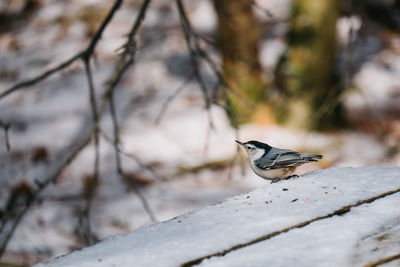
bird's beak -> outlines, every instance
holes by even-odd
[[[242,142],[235,140],[235,143],[236,141],[239,145],[243,146],[244,144]]]

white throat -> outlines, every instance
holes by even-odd
[[[258,159],[262,157],[263,156],[265,151],[262,149],[258,149],[258,148],[256,149],[251,151],[247,151],[248,154],[251,160],[253,160],[253,161]]]

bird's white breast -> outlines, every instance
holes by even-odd
[[[265,179],[285,178],[293,173],[293,170],[289,170],[288,168],[274,169],[261,169],[255,166],[253,162],[251,162],[251,167],[256,174],[261,177]]]

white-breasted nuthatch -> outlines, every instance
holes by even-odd
[[[245,148],[250,160],[251,167],[256,174],[262,178],[272,180],[271,182],[276,182],[282,179],[290,178],[296,167],[309,162],[315,162],[322,158],[322,155],[310,154],[303,154],[291,150],[272,147],[264,143],[256,141],[249,141],[245,143],[235,140],[239,144]]]

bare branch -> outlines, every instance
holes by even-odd
[[[254,7],[259,10],[266,15],[267,19],[266,24],[271,25],[278,23],[285,23],[289,22],[289,18],[278,18],[268,9],[258,4],[257,1],[253,0],[251,2]]]
[[[145,14],[148,4],[151,0],[146,0],[143,4],[140,12],[128,36],[129,36],[128,41],[125,43],[123,52],[119,57],[105,90],[104,96],[99,110],[97,120],[88,127],[87,119],[82,125],[82,129],[72,143],[66,147],[69,149],[63,149],[57,159],[53,160],[53,162],[47,170],[47,174],[44,174],[42,179],[37,181],[38,188],[29,196],[21,207],[13,212],[11,217],[6,214],[1,218],[0,225],[5,225],[9,227],[0,227],[0,249],[1,247],[0,256],[1,256],[5,249],[8,242],[22,218],[27,212],[31,206],[38,198],[40,194],[48,185],[56,180],[62,172],[88,144],[97,128],[100,120],[109,102],[110,96],[115,89],[121,79],[122,76],[133,62],[135,47],[134,38],[140,26]],[[118,4],[119,0],[116,1]]]
[[[61,63],[55,67],[39,75],[34,78],[25,80],[18,83],[5,90],[0,95],[0,99],[1,99],[10,94],[20,89],[28,87],[33,85],[40,81],[65,68],[72,64],[75,60],[79,59],[82,55],[82,52],[75,55],[73,56],[69,59]]]
[[[144,196],[140,189],[137,185],[133,185],[133,188],[135,192],[139,198],[142,203],[143,206],[145,210],[149,216],[149,217],[152,222],[156,222],[157,220],[154,214],[154,213],[150,207],[147,200]]]
[[[198,43],[195,39],[193,32],[191,24],[186,15],[185,9],[182,0],[176,0],[178,11],[180,18],[181,25],[185,38],[186,43],[190,54],[190,58],[192,65],[195,77],[198,82],[203,93],[206,106],[208,110],[210,106],[210,100],[207,86],[206,85],[201,74],[198,60],[199,54],[201,50]]]
[[[106,138],[106,140],[113,144],[115,155],[117,174],[120,176],[125,176],[122,166],[120,155],[122,152],[119,147],[120,139],[119,127],[117,118],[116,113],[114,99],[114,92],[111,92],[109,96],[110,96],[110,112],[112,120],[113,128],[113,142],[103,131],[103,133]],[[156,222],[157,221],[156,217],[154,213],[150,207],[147,200],[143,194],[140,189],[135,183],[130,184],[136,194],[139,198],[142,204],[142,205],[149,217],[152,222]],[[142,167],[144,165],[139,158],[130,156],[135,160],[138,165]],[[151,169],[146,166],[146,168],[152,172],[155,177],[158,177],[158,174]],[[132,29],[135,30],[136,26]]]
[[[91,40],[91,41],[85,51],[86,54],[92,55],[96,46],[98,42],[101,38],[103,33],[107,26],[109,24],[117,10],[119,9],[123,1],[124,0],[116,0],[111,8],[109,12],[103,21],[98,30],[95,34]]]
[[[176,98],[178,94],[180,94],[192,78],[194,74],[193,71],[191,74],[187,76],[182,84],[178,87],[176,89],[171,95],[167,97],[160,110],[160,111],[156,117],[155,122],[156,125],[159,124],[162,118],[162,117],[166,112],[171,102]]]
[[[5,207],[4,212],[0,221],[0,257],[4,252],[6,248],[7,244],[20,221],[25,213],[27,206],[29,206],[34,196],[31,187],[25,183],[20,183],[13,188],[8,199]]]
[[[111,94],[110,97],[110,111],[112,120],[113,128],[113,134],[114,138],[113,143],[115,154],[117,172],[119,175],[123,175],[122,165],[120,157],[119,142],[120,144],[119,137],[119,128],[117,119],[116,114],[114,99],[113,94]]]
[[[115,108],[112,100],[110,98],[110,110],[113,122],[113,131],[114,137],[113,141],[104,131],[101,131],[106,141],[113,145],[115,152],[116,166],[117,170],[117,174],[121,177],[125,176],[122,166],[120,158],[120,154],[122,154],[133,159],[141,168],[144,168],[151,172],[156,178],[156,179],[161,180],[156,172],[150,167],[142,163],[140,159],[136,155],[128,154],[122,151],[119,146],[119,129],[118,124],[116,119]],[[157,220],[154,213],[150,207],[147,200],[141,191],[138,185],[134,183],[130,183],[129,185],[134,191],[137,195],[142,204],[142,205],[149,217],[152,222],[156,222]]]
[[[8,131],[10,127],[10,123],[8,122],[4,122],[0,120],[0,128],[3,128],[4,130],[5,138],[5,142],[7,151],[10,151],[10,144],[9,140]]]
[[[86,75],[88,80],[89,92],[89,97],[91,106],[93,121],[93,123],[95,126],[93,134],[95,150],[94,171],[93,177],[96,181],[97,182],[99,175],[99,135],[98,137],[99,129],[98,124],[99,118],[97,105],[96,100],[94,87],[92,75],[90,65],[90,61],[87,57],[84,60]],[[88,209],[90,209],[90,203],[88,203],[89,207]]]
[[[125,72],[128,66],[133,63],[133,52],[136,51],[136,44],[134,38],[145,16],[146,12],[151,0],[144,0],[140,10],[137,18],[128,36],[128,40],[123,47],[125,49],[118,62],[116,68],[121,73]],[[135,193],[136,193],[141,201],[144,208],[148,214],[152,222],[156,221],[154,214],[150,208],[146,199],[138,187],[134,186]],[[119,137],[116,136],[119,134],[116,117],[112,115],[114,127],[114,139],[113,143],[116,150],[120,148],[114,144],[119,142]],[[121,75],[113,75],[109,82],[110,87],[119,82]],[[107,90],[106,93],[107,99],[112,99],[113,90]],[[118,161],[119,166],[116,168],[119,168],[119,174],[123,174],[122,166]],[[119,156],[115,158],[119,160]],[[113,111],[115,116],[115,109]]]
[[[234,90],[234,86],[226,79],[224,74],[220,71],[217,65],[211,58],[206,51],[202,49],[199,43],[199,39],[203,39],[203,37],[195,32],[192,27],[188,19],[183,5],[182,0],[176,0],[182,28],[184,33],[187,46],[189,50],[193,68],[195,76],[203,92],[205,99],[206,103],[207,113],[209,123],[209,127],[212,129],[214,128],[211,115],[209,109],[211,103],[210,99],[208,95],[208,91],[202,78],[199,68],[199,63],[198,58],[202,58],[206,61],[213,71],[217,79],[217,87],[221,87],[223,89],[229,89],[233,94],[237,95],[241,92]],[[224,107],[229,117],[235,128],[237,127],[235,115],[231,111],[229,103]],[[245,102],[245,104],[249,104],[247,98],[242,96],[238,96],[238,100]],[[227,99],[225,90],[222,95],[225,95],[224,99]]]
[[[90,65],[90,61],[87,57],[84,60],[85,69],[88,82],[89,90],[89,97],[91,106],[93,121],[96,126],[94,130],[94,137],[95,153],[94,172],[94,176],[96,180],[99,174],[99,139],[98,134],[99,132],[98,127],[96,123],[99,119],[98,116],[98,109],[96,101],[94,85]]]
[[[115,140],[108,136],[104,131],[100,131],[100,132],[104,138],[104,140],[114,146],[114,148],[119,154],[129,158],[133,160],[140,168],[145,170],[149,172],[159,181],[164,181],[168,180],[168,178],[160,174],[156,171],[155,171],[153,167],[148,165],[141,161],[141,159],[137,156],[131,153],[129,153],[123,150],[119,145],[115,146]],[[122,170],[119,174],[124,172]]]
[[[22,81],[4,90],[0,95],[0,99],[1,99],[10,94],[16,91],[26,87],[31,86],[47,78],[53,74],[67,67],[71,64],[78,59],[83,57],[85,58],[89,58],[94,54],[94,50],[104,31],[107,26],[111,20],[115,13],[120,7],[123,0],[116,0],[113,5],[106,17],[103,21],[100,27],[94,36],[86,49],[78,53],[67,60],[61,63],[55,67],[46,71],[43,73],[33,78]]]
[[[374,267],[388,263],[398,259],[400,259],[400,253],[397,253],[397,254],[382,258],[372,262],[367,263],[364,267]]]
[[[85,185],[88,184],[88,187],[96,184],[96,189],[99,182],[99,170],[100,166],[99,157],[99,129],[98,124],[99,118],[94,86],[89,57],[84,57],[83,60],[85,68],[86,75],[88,82],[90,104],[91,106],[93,123],[95,127],[93,134],[94,143],[95,151],[94,150],[95,155],[93,175],[92,177],[86,178]],[[86,194],[85,201],[85,206],[82,211],[79,221],[80,226],[81,234],[84,238],[85,244],[90,245],[94,244],[97,240],[91,229],[91,217],[90,215],[93,202],[94,195],[96,191],[94,188],[85,188],[85,191],[89,191],[93,193]]]
[[[265,13],[267,17],[272,18],[270,19],[274,18],[274,16],[272,12],[266,8],[260,6],[255,0],[251,0],[252,5],[263,12],[264,13]]]
[[[86,175],[83,180],[83,196],[85,200],[84,207],[79,212],[79,218],[77,227],[77,231],[78,237],[83,238],[85,245],[91,245],[97,242],[98,240],[97,236],[93,232],[91,226],[91,211],[93,203],[94,198],[98,190],[99,184],[99,179],[93,175]]]

